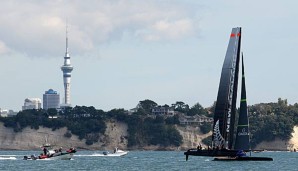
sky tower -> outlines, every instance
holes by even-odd
[[[66,50],[64,58],[64,65],[60,67],[63,73],[64,91],[64,102],[66,106],[70,106],[70,89],[71,73],[73,69],[73,67],[70,62],[70,56],[68,50],[68,28],[66,25]]]

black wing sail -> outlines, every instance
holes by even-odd
[[[239,61],[240,57],[241,35],[241,28],[237,27],[232,29],[232,31],[222,70],[217,99],[216,105],[214,113],[214,121],[213,128],[212,145],[214,146],[218,146],[222,147],[223,146],[227,148],[232,149],[234,133],[234,124],[236,109],[237,90],[238,84]]]
[[[218,92],[216,104],[214,114],[213,133],[212,138],[212,147],[214,148],[203,149],[199,147],[196,149],[188,149],[184,154],[187,160],[189,155],[198,156],[208,156],[212,157],[217,156],[217,157],[222,156],[237,157],[238,150],[234,150],[234,137],[235,139],[234,131],[236,108],[237,96],[238,80],[240,61],[241,35],[241,28],[237,27],[232,29],[232,31],[229,42],[225,58],[222,69]]]
[[[244,150],[250,150],[249,137],[249,126],[248,113],[247,106],[246,93],[245,78],[244,69],[243,54],[242,56],[242,82],[240,107],[239,118],[237,128],[236,138],[235,145],[235,149]]]

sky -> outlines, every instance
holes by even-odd
[[[198,103],[205,107],[211,106],[216,99],[222,66],[227,48],[230,33],[233,27],[242,27],[242,45],[241,49],[244,54],[246,78],[247,97],[249,105],[260,103],[276,102],[278,98],[287,99],[289,104],[298,103],[297,55],[296,50],[298,46],[298,9],[298,1],[292,0],[265,0],[261,1],[253,0],[249,1],[241,0],[151,0],[146,1],[132,0],[53,0],[49,1],[29,0],[25,1],[11,0],[0,2],[0,67],[1,89],[0,108],[19,111],[24,103],[25,98],[42,98],[43,93],[51,88],[59,92],[62,102],[64,93],[62,72],[60,68],[63,64],[65,51],[65,29],[68,24],[69,48],[73,69],[71,81],[71,102],[72,106],[78,105],[93,106],[98,109],[109,110],[116,108],[130,109],[136,107],[139,101],[147,99],[153,100],[160,105],[166,104],[170,105],[178,101],[182,101],[191,106]]]

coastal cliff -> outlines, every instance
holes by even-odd
[[[48,143],[52,144],[53,146],[66,148],[73,147],[80,149],[93,150],[110,150],[117,146],[121,149],[127,149],[127,134],[128,136],[127,128],[127,124],[113,120],[106,123],[107,127],[105,133],[99,135],[99,141],[91,145],[86,145],[85,140],[80,140],[77,136],[73,135],[69,138],[68,138],[63,135],[67,132],[67,128],[62,128],[52,131],[52,129],[41,127],[37,130],[27,127],[20,132],[14,132],[13,129],[4,127],[3,123],[0,122],[0,150],[39,150],[41,145],[44,144],[47,138]],[[191,148],[196,148],[200,143],[204,145],[201,140],[211,135],[211,132],[204,134],[201,133],[198,127],[190,126],[176,126],[176,128],[183,137],[183,144],[179,147],[172,147],[162,148],[159,146],[151,146],[139,147],[131,148],[130,150],[138,149],[151,150],[185,150]],[[270,142],[263,142],[257,145],[256,149],[277,150],[284,150],[282,151],[297,149],[298,147],[298,126],[294,127],[293,137],[289,141],[285,141],[278,139],[274,141]]]
[[[201,144],[204,146],[204,144],[202,142],[203,139],[207,137],[212,135],[211,130],[210,132],[206,134],[202,134],[200,131],[199,127],[189,126],[177,126],[177,129],[182,136],[183,138],[183,142],[181,146],[180,147],[181,150],[186,150],[192,148],[197,148],[198,145]]]
[[[297,151],[298,147],[298,126],[295,126],[293,130],[292,137],[289,141],[282,140],[277,138],[273,141],[270,142],[264,141],[257,145],[255,149],[262,150],[280,151],[293,151],[295,148]]]
[[[47,142],[54,146],[66,148],[73,147],[80,149],[93,150],[110,150],[117,146],[122,149],[126,149],[127,145],[127,139],[125,138],[127,135],[127,126],[125,123],[112,121],[106,123],[106,131],[104,135],[99,135],[99,141],[91,145],[86,145],[85,139],[81,140],[76,135],[72,135],[69,139],[63,135],[67,132],[67,128],[62,128],[52,131],[52,129],[48,128],[41,127],[37,130],[27,127],[20,132],[14,132],[12,128],[6,128],[2,122],[0,122],[0,150],[40,150],[40,147],[44,144],[47,138]]]

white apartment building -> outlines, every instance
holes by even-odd
[[[26,98],[24,102],[24,106],[22,106],[22,110],[35,109],[40,109],[41,107],[41,99],[37,98]]]

